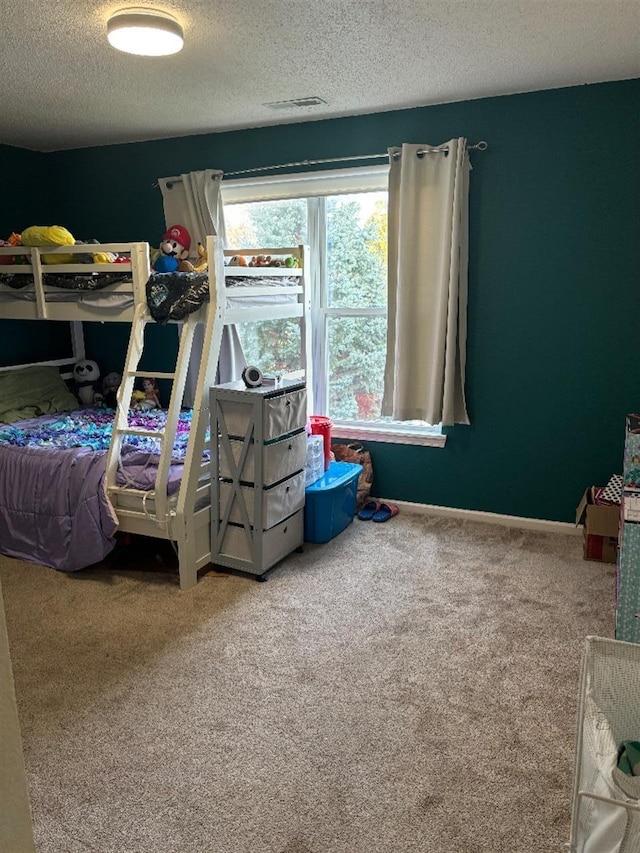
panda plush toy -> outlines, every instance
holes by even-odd
[[[102,395],[97,392],[95,387],[100,377],[100,371],[96,362],[91,360],[83,359],[75,363],[73,369],[73,375],[76,386],[76,393],[82,405],[91,406],[102,399]]]

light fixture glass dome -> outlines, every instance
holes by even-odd
[[[174,18],[166,13],[147,8],[128,8],[115,13],[107,22],[108,40],[113,47],[124,52],[145,56],[163,56],[176,53],[182,49],[184,42],[182,27]]]

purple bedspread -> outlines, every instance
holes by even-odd
[[[0,446],[0,550],[10,556],[65,571],[74,571],[101,560],[114,548],[117,520],[104,491],[105,451],[94,451],[86,447],[49,451],[28,447]]]
[[[66,415],[48,416],[0,428],[0,551],[4,554],[64,571],[74,571],[100,561],[113,549],[118,522],[105,491],[106,456],[113,413],[88,409]],[[159,457],[152,440],[146,439],[136,445],[130,444],[123,449],[117,480],[119,484],[147,490],[154,488]],[[167,490],[170,495],[178,489],[183,471],[183,461],[191,412],[181,415],[180,434],[176,442]],[[157,426],[166,413],[153,413]]]

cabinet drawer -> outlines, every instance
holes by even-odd
[[[297,390],[277,396],[264,398],[262,402],[262,410],[263,424],[262,435],[257,437],[263,441],[268,441],[296,431],[304,427],[306,420],[306,389]],[[220,403],[227,432],[229,436],[244,438],[252,416],[253,404],[249,397],[246,403],[222,399]]]
[[[257,490],[250,486],[244,486],[240,488],[246,507],[250,524],[254,526],[254,500],[257,491],[259,500],[261,493],[262,505],[262,529],[268,530],[303,507],[305,498],[305,472],[301,471],[296,475],[269,489],[263,490]],[[234,490],[233,484],[221,481],[219,485],[220,495],[219,518],[224,517],[228,501],[234,499],[229,519],[231,523],[243,524],[243,517],[240,509],[238,497]]]
[[[303,544],[304,514],[302,509],[269,530],[262,533],[236,526],[228,525],[223,536],[221,546],[217,554],[212,553],[212,561],[228,558],[235,566],[235,561],[245,561],[252,564],[242,569],[259,573],[264,571]],[[252,543],[254,535],[259,537],[262,558],[257,564],[253,564]]]
[[[262,452],[263,470],[263,481],[265,486],[270,486],[282,480],[305,467],[306,455],[306,433],[303,431],[298,434],[267,445],[251,444],[248,449],[244,465],[240,472],[236,471],[244,446],[244,442],[237,440],[230,441],[234,463],[233,467],[223,447],[220,447],[220,476],[231,479],[236,478],[249,483],[255,482],[255,452]]]

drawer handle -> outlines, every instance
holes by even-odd
[[[288,485],[286,488],[286,489],[287,494],[290,490],[290,488]]]
[[[284,534],[286,534],[288,529],[288,527],[285,527],[283,531]]]

